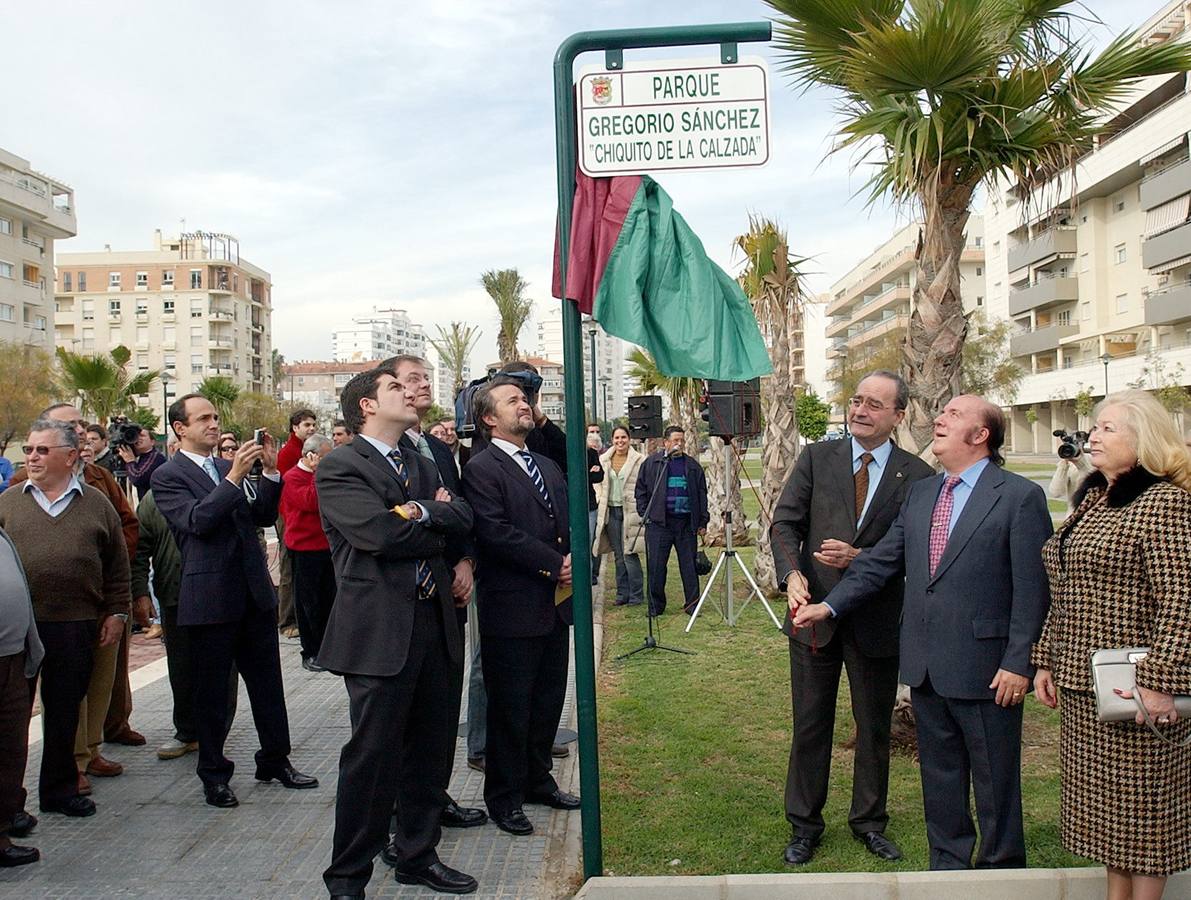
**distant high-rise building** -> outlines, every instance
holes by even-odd
[[[332,336],[332,354],[335,360],[345,362],[381,359],[404,354],[425,357],[427,344],[425,334],[421,325],[412,323],[405,310],[393,308],[380,309],[374,308],[371,314],[354,317],[351,324],[335,329]]]
[[[435,402],[448,412],[453,410],[455,395],[454,377],[452,371],[445,365],[441,356],[436,350],[435,356],[437,364],[437,370],[435,382]],[[465,363],[462,372],[464,386],[472,379],[470,363]]]
[[[46,347],[52,318],[53,269],[55,264],[54,241],[73,237],[77,231],[72,189],[33,170],[29,162],[0,149],[0,340]]]
[[[164,370],[167,374],[166,386],[152,389],[144,403],[164,415],[165,400],[193,391],[206,376],[226,376],[245,391],[272,394],[271,274],[241,258],[238,239],[227,234],[196,231],[165,239],[158,229],[151,250],[62,253],[58,258],[54,325],[56,346],[86,354],[105,353],[123,344],[133,354],[129,366],[138,371]]]
[[[582,324],[584,368],[584,405],[589,418],[613,420],[627,415],[627,396],[625,386],[626,346],[620,338],[609,335],[593,320],[587,319]],[[538,356],[559,363],[564,358],[563,349],[561,304],[551,304],[539,319],[537,327],[538,334],[537,349]],[[595,346],[595,391],[596,409],[592,411],[592,364],[591,360],[593,333]]]

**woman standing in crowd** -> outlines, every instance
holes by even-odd
[[[616,585],[616,605],[638,605],[643,602],[643,579],[640,555],[643,549],[643,531],[633,498],[639,468],[645,457],[630,446],[628,429],[618,425],[612,432],[612,445],[600,458],[605,477],[597,487],[597,519],[593,534],[593,551],[597,556],[612,551],[615,557]]]
[[[1178,745],[1191,735],[1191,722],[1176,715],[1172,695],[1191,693],[1191,457],[1162,404],[1144,391],[1128,391],[1108,397],[1097,409],[1090,439],[1090,460],[1095,469],[1075,497],[1075,510],[1043,549],[1054,600],[1042,636],[1034,650],[1035,686],[1040,701],[1060,710],[1061,836],[1065,849],[1106,865],[1109,900],[1151,900],[1162,896],[1167,876],[1191,867],[1191,746],[1173,746],[1152,733],[1139,710],[1136,722],[1101,723],[1097,718],[1089,659],[1100,648],[1149,647],[1151,652],[1136,665],[1137,692],[1161,734]]]

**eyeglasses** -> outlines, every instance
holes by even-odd
[[[49,445],[51,446],[39,445],[35,446],[31,445],[22,445],[21,449],[24,455],[28,456],[36,454],[38,456],[48,456],[52,449],[63,448],[67,448],[71,445]]]
[[[238,450],[238,446],[233,444],[225,445],[219,448],[221,453],[231,452],[235,452]]]
[[[880,401],[869,398],[858,396],[852,396],[849,401],[849,405],[855,409],[863,405],[873,412],[881,412],[889,408],[885,404]]]

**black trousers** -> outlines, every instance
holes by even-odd
[[[176,740],[186,743],[197,741],[198,735],[194,705],[194,667],[190,633],[188,629],[177,625],[177,605],[164,606],[160,608],[162,626],[166,649],[167,670],[173,704],[173,721]],[[227,721],[229,731],[233,721],[237,706],[238,674],[233,661],[228,679],[228,712]]]
[[[336,593],[336,583],[330,551],[301,551],[288,549],[293,575],[294,610],[298,628],[302,658],[307,659],[316,658],[321,644]]]
[[[26,652],[22,650],[16,654],[0,657],[0,840],[6,838],[14,816],[24,808],[26,793],[23,786],[28,747],[28,727],[31,713],[30,694],[30,682],[25,675]]]
[[[438,862],[436,847],[441,836],[440,819],[444,795],[450,778],[457,725],[450,717],[450,694],[457,689],[443,628],[458,626],[453,622],[444,624],[436,601],[417,600],[408,658],[400,674],[385,677],[345,674],[344,679],[348,694],[352,733],[340,756],[332,861],[323,876],[330,894],[361,894],[372,875],[374,857],[385,847],[399,789],[398,827],[392,841],[403,868],[415,870]]]
[[[977,835],[970,813],[970,793],[974,793],[981,841],[974,862],[976,868],[1026,868],[1020,773],[1023,705],[1002,707],[991,700],[958,700],[937,695],[927,678],[923,685],[912,689],[912,701],[917,727],[926,826],[932,870],[972,868]]]
[[[558,787],[551,773],[552,764],[551,751],[565,700],[569,651],[569,627],[556,618],[554,630],[546,636],[521,638],[484,636],[482,662],[484,679],[488,695],[484,800],[490,812],[501,816],[521,806],[527,794],[551,793]]]
[[[93,664],[94,646],[98,635],[96,619],[66,622],[40,621],[35,623],[46,652],[38,678],[30,683],[30,707],[36,682],[40,681],[42,713],[43,744],[39,783],[39,797],[42,808],[78,795],[78,772],[74,756],[74,744],[78,721],[79,705],[86,695]]]
[[[670,552],[673,547],[677,554],[684,594],[683,603],[684,608],[692,607],[699,598],[699,582],[695,567],[695,559],[697,551],[697,537],[688,516],[668,517],[664,523],[649,522],[645,527],[646,549],[650,610],[652,614],[659,614],[665,610],[666,604],[665,590]]]
[[[852,799],[848,823],[855,834],[884,830],[888,822],[887,801],[889,776],[891,718],[898,684],[898,657],[869,657],[860,652],[851,628],[845,620],[825,646],[812,648],[791,638],[789,643],[793,732],[785,791],[785,812],[795,835],[819,839],[825,828],[822,810],[827,800],[838,689],[842,669],[846,667],[851,695],[851,705],[857,731],[853,768]]]
[[[258,768],[274,769],[286,763],[290,752],[289,728],[279,657],[276,611],[250,606],[239,622],[181,627],[188,632],[192,651],[195,724],[199,743],[197,773],[204,784],[227,783],[232,777],[234,765],[223,753],[231,715],[228,698],[228,684],[234,664],[245,684],[261,746],[255,756]]]

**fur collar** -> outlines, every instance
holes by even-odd
[[[1078,507],[1090,489],[1103,489],[1107,487],[1107,505],[1112,508],[1121,508],[1127,506],[1153,485],[1166,480],[1151,473],[1139,464],[1121,476],[1110,486],[1102,473],[1096,470],[1087,477],[1074,495],[1074,506]]]

